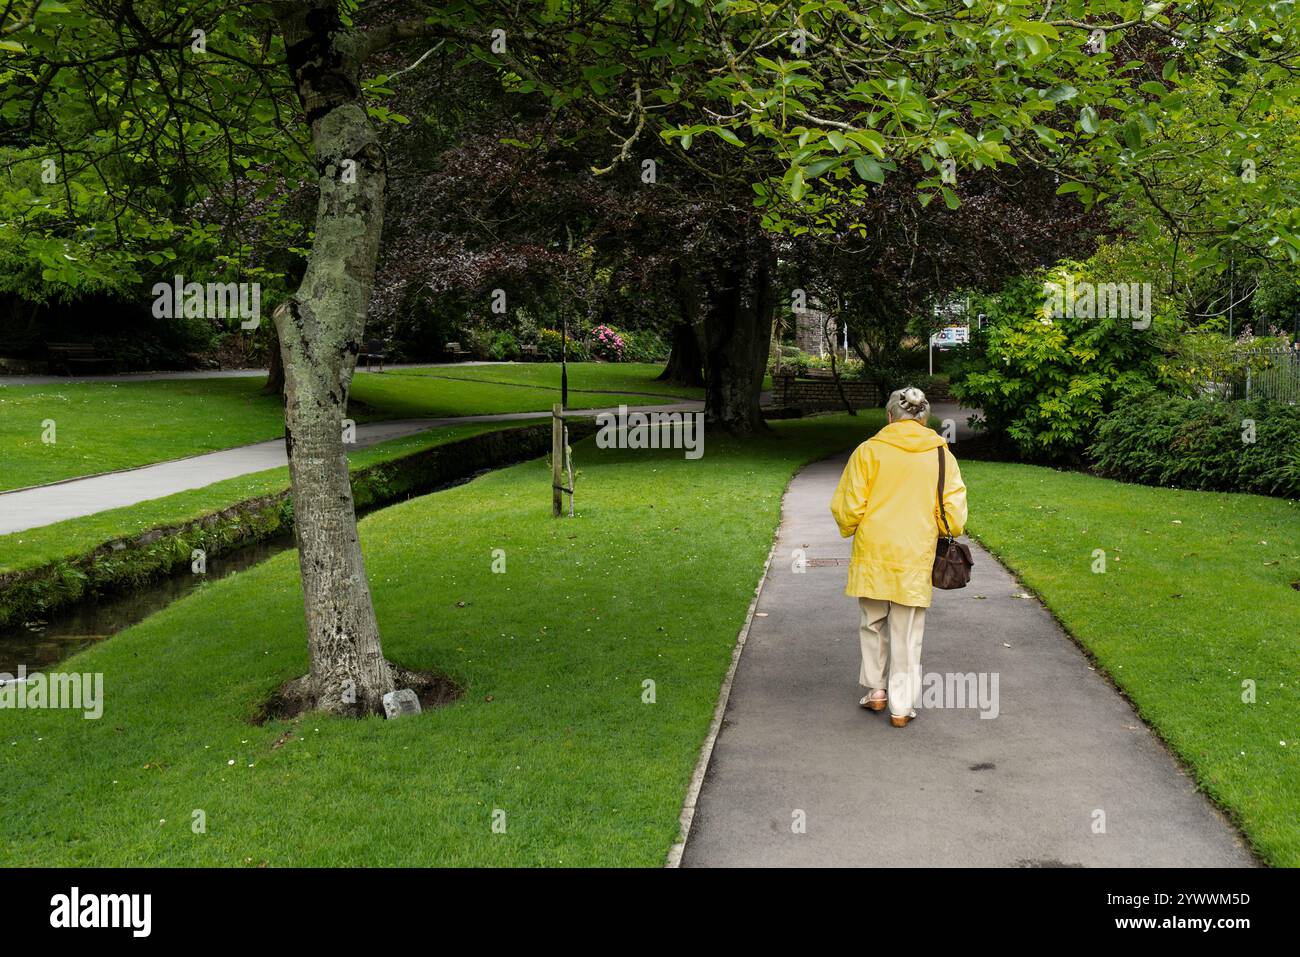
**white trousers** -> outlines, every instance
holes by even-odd
[[[862,686],[872,690],[886,689],[890,714],[915,716],[915,706],[921,690],[921,673],[920,662],[926,609],[870,598],[859,598],[861,612],[860,637],[862,660],[859,682]]]

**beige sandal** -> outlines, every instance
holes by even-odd
[[[890,715],[890,721],[892,727],[899,728],[904,727],[913,719],[914,715]]]
[[[861,698],[859,703],[862,708],[878,712],[886,709],[887,705],[887,695],[879,698],[873,698],[870,694]],[[871,694],[875,694],[874,690]]]

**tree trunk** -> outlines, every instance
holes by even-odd
[[[291,76],[311,127],[319,189],[314,239],[302,283],[292,297],[274,312],[285,377],[286,440],[310,654],[309,692],[316,708],[336,714],[362,715],[380,712],[382,695],[393,689],[393,680],[382,651],[360,545],[342,434],[342,423],[370,298],[383,220],[386,161],[360,95],[360,39],[341,24],[335,0],[281,5],[279,15]]]
[[[895,389],[908,384],[898,381],[901,362],[901,343],[906,330],[906,320],[901,321],[896,317],[904,313],[893,305],[885,295],[879,295],[869,305],[864,303],[858,307],[862,325],[858,330],[850,328],[851,346],[864,363],[864,378],[873,385],[886,397]]]
[[[679,283],[679,295],[684,308],[704,311],[703,321],[692,322],[705,366],[705,422],[736,435],[747,435],[767,430],[760,408],[760,394],[770,343],[773,312],[775,305],[771,279],[776,262],[767,244],[753,244],[757,247],[732,263],[709,271],[706,288],[700,288],[700,278],[683,272],[684,283]]]
[[[268,352],[268,377],[261,391],[262,394],[283,396],[285,387],[285,377],[278,332],[270,337]]]
[[[829,349],[830,363],[830,370],[840,399],[849,415],[856,416],[856,411],[847,396],[844,387],[837,365],[837,344],[833,339],[830,332],[832,317],[830,313],[826,313],[823,317],[823,324],[822,329],[823,339]],[[842,313],[837,309],[837,315]]]
[[[668,381],[688,386],[700,387],[705,384],[702,368],[703,362],[696,336],[691,327],[683,322],[673,326],[671,352],[666,366],[655,381]]]

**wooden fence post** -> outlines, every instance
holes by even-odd
[[[563,405],[555,402],[552,409],[552,473],[553,517],[561,517],[563,513],[563,481],[565,457],[563,415]]]

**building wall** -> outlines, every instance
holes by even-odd
[[[802,351],[811,355],[824,356],[827,351],[825,340],[823,336],[823,323],[826,312],[810,304],[806,310],[795,314],[795,344]],[[831,325],[832,336],[838,338],[838,328],[833,319]]]

